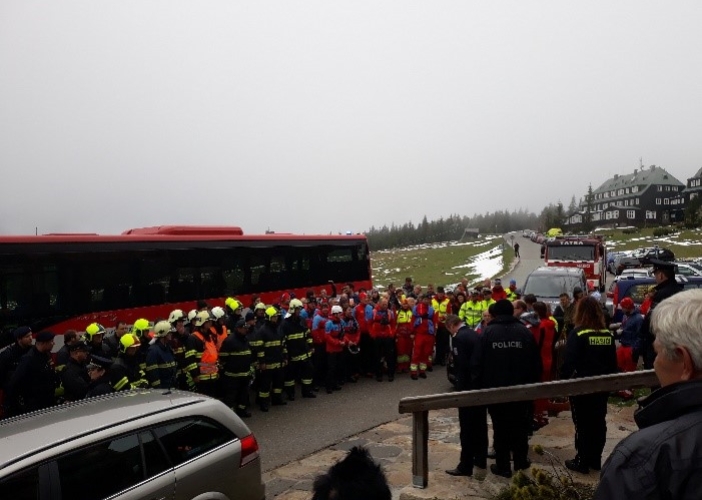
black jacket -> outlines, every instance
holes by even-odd
[[[480,378],[479,383],[481,388],[501,387],[524,384],[534,383],[540,380],[542,365],[540,354],[533,335],[518,319],[511,316],[498,316],[489,323],[482,333],[480,340],[480,352],[477,358],[479,365]]]
[[[280,326],[280,330],[283,335],[289,358],[290,361],[303,361],[310,357],[310,352],[313,348],[312,338],[308,328],[299,317],[292,316],[289,318],[283,319]]]
[[[616,373],[618,369],[616,353],[616,347],[613,335],[608,329],[595,330],[577,327],[570,331],[567,339],[565,356],[561,371],[561,378],[565,379],[595,376]]]
[[[75,401],[83,399],[86,396],[90,382],[90,378],[88,373],[86,364],[80,364],[70,357],[60,375],[64,391],[65,399],[69,401]]]
[[[669,385],[654,392],[642,401],[634,416],[639,429],[619,443],[605,463],[594,499],[599,500],[638,498],[642,499],[665,499],[686,500],[699,499],[702,491],[702,448],[699,444],[702,440],[702,379]]]
[[[480,353],[480,337],[474,330],[465,325],[460,328],[452,339],[453,358],[455,367],[455,373],[456,379],[455,386],[457,390],[462,391],[472,390],[477,388],[477,384],[479,364],[478,357]]]
[[[7,386],[18,366],[22,357],[31,350],[31,346],[24,348],[17,343],[15,343],[0,352],[0,389],[7,390]]]
[[[109,369],[103,376],[97,379],[90,382],[88,392],[87,390],[86,398],[98,396],[114,392],[110,378]]]
[[[226,377],[232,377],[236,378],[249,377],[253,372],[253,366],[255,358],[246,335],[240,335],[236,330],[227,337],[222,344],[219,355],[221,363],[223,364],[223,375]]]
[[[649,312],[645,315],[644,320],[639,331],[640,340],[641,340],[640,344],[644,347],[652,345],[654,337],[650,329],[650,321],[651,313],[656,306],[665,299],[683,291],[683,287],[674,280],[667,280],[656,285],[654,294]]]
[[[54,369],[50,353],[42,353],[34,345],[22,358],[7,387],[7,398],[14,414],[33,411],[53,406],[55,402],[54,396],[58,381]]]

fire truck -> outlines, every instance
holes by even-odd
[[[585,272],[589,289],[594,290],[604,291],[606,283],[606,250],[603,237],[598,235],[575,235],[550,238],[545,243],[544,261],[547,266],[575,267],[582,268]]]

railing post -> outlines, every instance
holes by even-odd
[[[419,488],[426,488],[428,484],[428,440],[429,436],[428,411],[413,412],[413,428],[412,451],[412,460],[413,486]]]

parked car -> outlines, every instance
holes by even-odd
[[[651,248],[646,248],[641,251],[634,254],[634,256],[638,258],[641,265],[644,266],[651,265],[651,259],[654,259],[666,261],[674,261],[675,259],[674,253],[670,250],[665,248],[653,247],[649,247]]]
[[[656,282],[653,277],[631,277],[620,279],[614,283],[611,292],[613,307],[616,309],[620,302],[626,297],[630,297],[636,305],[640,305],[646,297],[647,293],[654,289]],[[689,277],[677,275],[675,280],[686,289],[693,288],[702,288],[702,276],[695,276]]]
[[[579,268],[573,267],[543,266],[536,269],[529,274],[525,281],[523,289],[521,291],[522,295],[532,294],[536,296],[537,300],[551,304],[552,308],[559,304],[559,297],[561,293],[565,292],[572,295],[573,289],[577,287],[586,292],[587,290],[587,283],[584,270]]]
[[[614,263],[615,271],[614,275],[619,275],[626,269],[636,268],[640,268],[642,265],[640,261],[637,257],[630,255],[626,254],[622,254],[615,257]]]
[[[262,500],[265,496],[258,445],[252,432],[233,411],[218,400],[189,392],[144,390],[121,392],[71,403],[0,421],[0,490],[3,498],[48,500],[131,499],[144,498],[182,500],[198,498],[238,500]]]

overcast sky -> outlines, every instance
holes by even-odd
[[[683,182],[702,166],[702,1],[589,1],[290,1],[55,1],[3,0],[0,4],[0,164],[1,168],[0,233],[75,231],[118,232],[131,227],[168,224],[240,225],[248,234],[262,231],[329,233],[445,216],[524,208],[538,213],[544,205],[582,196],[591,182],[595,188],[615,173],[631,173],[640,163],[661,165]]]

